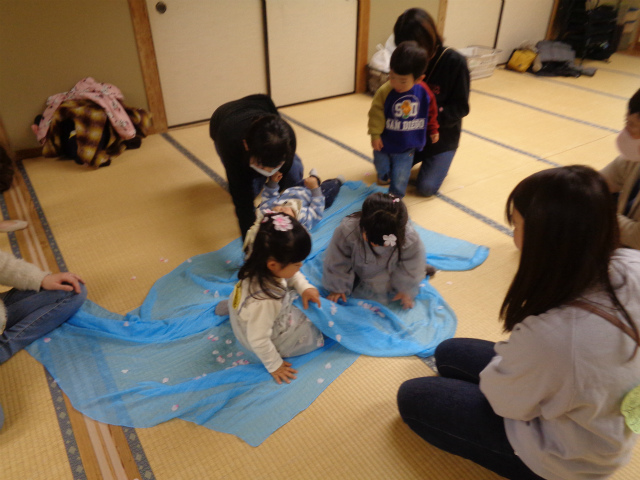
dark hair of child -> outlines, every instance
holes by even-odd
[[[509,332],[529,315],[539,315],[551,309],[566,305],[579,297],[592,287],[604,288],[612,304],[635,334],[637,344],[639,330],[617,297],[610,280],[609,265],[611,256],[619,244],[619,231],[614,200],[603,177],[591,167],[576,165],[544,170],[530,176],[519,183],[508,197],[506,208],[506,218],[513,225],[513,213],[516,209],[524,219],[523,239],[519,267],[502,305],[500,314],[504,321],[504,331]]]
[[[628,110],[628,114],[633,114],[640,113],[640,88],[631,98],[629,101]]]
[[[264,298],[262,295],[275,299],[283,298],[285,290],[273,275],[267,266],[267,262],[273,259],[284,267],[293,263],[302,262],[309,254],[311,250],[311,238],[305,227],[296,219],[281,213],[266,213],[254,241],[252,253],[241,268],[238,274],[240,280],[247,278],[257,281],[259,289],[255,291],[250,291],[250,295],[256,298]],[[277,230],[277,225],[274,221],[274,217],[281,218],[285,216],[294,228],[284,231]]]
[[[406,225],[408,221],[408,213],[404,202],[399,198],[387,193],[377,192],[368,196],[363,203],[362,210],[351,215],[360,219],[359,224],[361,233],[366,234],[366,240],[375,256],[377,254],[373,248],[375,246],[383,246],[385,242],[383,236],[392,234],[396,236],[396,243],[394,247],[398,252],[398,259],[401,260],[401,251],[404,244],[405,238]]]
[[[407,10],[399,16],[394,26],[394,38],[397,45],[405,41],[414,40],[423,48],[427,51],[428,59],[432,58],[438,48],[444,43],[438,31],[434,20],[425,10],[418,8],[412,8]]]
[[[415,80],[425,73],[429,60],[427,52],[414,41],[406,41],[399,44],[391,55],[390,64],[390,69],[398,75],[412,75]]]
[[[291,127],[278,115],[273,114],[260,117],[252,123],[247,133],[246,141],[249,153],[249,155],[256,157],[263,166],[272,167],[276,167],[280,164],[288,159],[293,157],[292,145],[294,144],[293,140]]]

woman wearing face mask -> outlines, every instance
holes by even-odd
[[[284,174],[279,186],[284,189],[297,185],[303,178],[303,166],[299,157],[295,155],[296,145],[295,133],[289,124],[281,118],[271,98],[262,94],[255,94],[222,105],[215,110],[210,121],[210,136],[225,169],[229,187],[243,239],[255,220],[254,200],[264,186],[268,178],[278,172]]]
[[[631,98],[629,102],[625,128],[619,135],[617,139],[617,145],[620,156],[604,168],[601,173],[607,181],[611,192],[619,194],[617,209],[621,241],[623,245],[636,249],[640,249],[640,119],[640,89]]]

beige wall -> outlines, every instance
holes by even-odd
[[[0,0],[0,115],[14,150],[33,148],[39,146],[30,127],[35,116],[43,112],[47,96],[67,91],[81,79],[90,76],[98,81],[116,85],[123,92],[126,105],[148,109],[142,77],[127,0]]]
[[[440,0],[370,0],[370,23],[368,53],[367,61],[375,53],[377,44],[385,45],[386,41],[393,31],[393,27],[399,15],[407,9],[415,7],[422,8],[428,12],[437,21]]]

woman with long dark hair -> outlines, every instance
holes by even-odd
[[[604,479],[629,460],[635,440],[620,410],[624,396],[640,383],[640,355],[636,355],[640,341],[637,323],[640,318],[640,251],[620,248],[614,202],[604,179],[591,167],[571,166],[541,171],[521,181],[507,199],[506,216],[514,227],[514,242],[521,251],[520,265],[503,302],[501,315],[509,340],[495,343],[483,340],[454,338],[440,344],[435,354],[439,377],[425,377],[404,382],[397,395],[401,417],[418,434],[437,447],[469,459],[510,479]]]
[[[414,155],[414,164],[421,163],[416,185],[417,193],[424,196],[431,196],[437,193],[447,174],[459,144],[462,126],[462,120],[469,112],[469,97],[470,79],[466,58],[454,49],[443,45],[443,40],[437,30],[434,20],[425,10],[418,8],[410,8],[399,16],[394,26],[394,35],[396,45],[409,40],[415,41],[428,52],[434,52],[427,67],[424,80],[435,96],[438,108],[439,140],[433,144],[428,137],[426,147]]]

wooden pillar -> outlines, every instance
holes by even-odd
[[[153,133],[167,132],[168,126],[161,87],[160,80],[152,37],[150,24],[145,0],[128,0],[138,52],[147,99],[149,106],[149,110],[153,117]]]
[[[358,20],[357,33],[356,56],[356,65],[355,88],[355,93],[363,93],[367,91],[367,73],[369,32],[370,20],[370,0],[359,0],[358,5]]]

